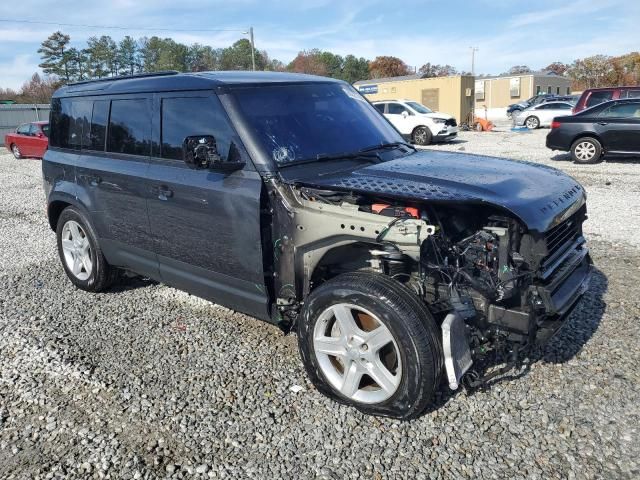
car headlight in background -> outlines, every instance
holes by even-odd
[[[441,118],[432,118],[433,122],[437,124],[444,124],[446,120],[447,119]]]

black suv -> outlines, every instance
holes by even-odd
[[[81,289],[94,292],[106,289],[123,270],[141,274],[297,332],[302,358],[312,382],[326,395],[374,414],[410,419],[426,409],[443,376],[453,390],[465,379],[475,386],[488,377],[476,366],[489,356],[518,360],[527,347],[544,341],[559,327],[586,288],[591,266],[581,227],[586,213],[584,189],[572,178],[552,168],[497,158],[432,151],[416,151],[369,102],[347,83],[327,78],[283,73],[215,72],[186,74],[166,73],[72,84],[59,89],[52,99],[50,145],[42,164],[50,224],[56,232],[59,255],[69,279]]]

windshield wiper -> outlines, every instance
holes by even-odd
[[[280,168],[283,168],[321,161],[334,160],[353,159],[360,160],[360,159],[369,161],[373,163],[379,163],[383,161],[378,153],[373,151],[360,151],[356,152],[348,152],[332,154],[319,154],[314,157],[294,161],[279,165]]]
[[[393,149],[401,147],[407,147],[414,151],[418,150],[414,146],[408,143],[404,142],[390,142],[388,143],[382,143],[375,145],[370,146],[359,150],[360,153],[384,149]]]

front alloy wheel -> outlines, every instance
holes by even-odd
[[[343,274],[331,279],[314,289],[305,301],[303,310],[298,319],[297,330],[299,349],[309,378],[320,392],[339,402],[353,406],[366,413],[403,419],[413,418],[421,414],[429,405],[438,386],[443,368],[443,356],[440,330],[424,303],[406,286],[385,275],[368,272],[353,272]]]
[[[314,328],[313,345],[320,369],[331,385],[349,400],[365,403],[377,403],[388,399],[395,393],[400,383],[402,372],[399,349],[393,336],[389,330],[376,315],[359,306],[343,303],[339,303],[331,306],[321,313]]]

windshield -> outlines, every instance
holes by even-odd
[[[279,165],[291,164],[306,160],[352,152],[384,143],[401,142],[402,138],[398,133],[373,106],[350,86],[338,83],[314,84],[304,84],[235,88],[230,91],[237,102],[238,108],[263,150]]]
[[[406,102],[406,104],[410,106],[412,109],[421,114],[424,114],[433,113],[433,111],[421,104],[416,102]]]

